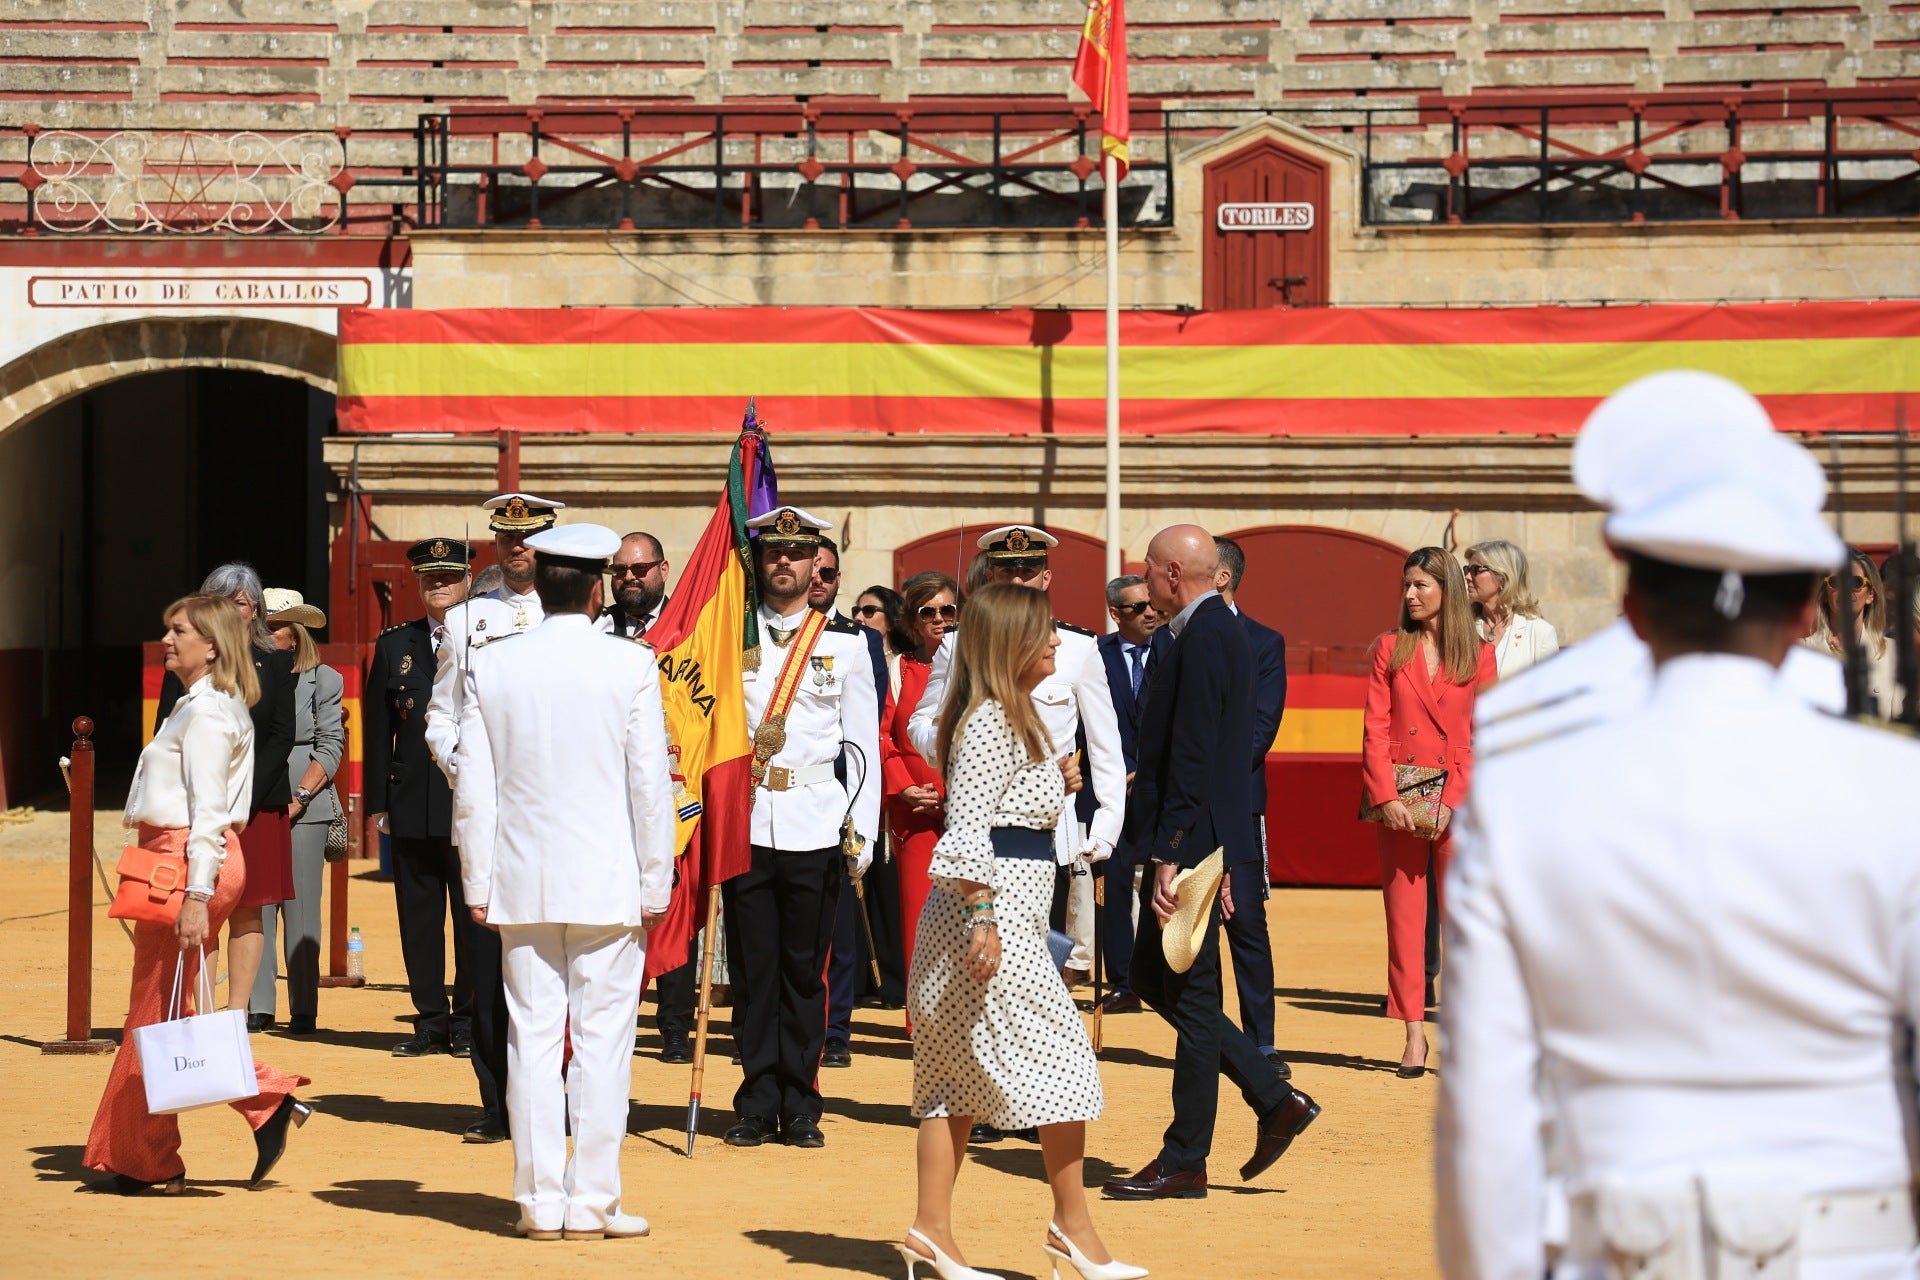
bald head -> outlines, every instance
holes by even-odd
[[[1149,599],[1156,611],[1170,618],[1201,596],[1214,589],[1214,580],[1218,565],[1218,554],[1212,535],[1199,525],[1181,524],[1162,529],[1149,543],[1145,559]]]

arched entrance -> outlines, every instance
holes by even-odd
[[[18,804],[59,788],[56,761],[66,748],[75,714],[94,718],[105,804],[130,772],[142,730],[141,644],[158,638],[160,612],[169,601],[195,588],[209,568],[231,558],[251,561],[270,585],[293,587],[326,607],[328,507],[320,443],[333,424],[331,338],[295,326],[263,321],[154,319],[85,330],[47,344],[0,371],[7,394],[0,410],[0,753],[8,797]]]
[[[1074,531],[1054,528],[1047,530],[1061,541],[1048,557],[1052,575],[1050,594],[1056,618],[1098,633],[1106,629],[1105,596],[1105,543]],[[933,570],[945,573],[964,583],[966,570],[977,551],[976,544],[981,535],[1001,525],[980,523],[929,535],[896,549],[894,556],[895,585],[916,573]]]
[[[1360,533],[1312,526],[1272,526],[1231,533],[1246,555],[1248,571],[1238,599],[1239,606],[1287,637],[1289,673],[1366,675],[1367,649],[1374,637],[1396,625],[1398,590],[1406,550]]]

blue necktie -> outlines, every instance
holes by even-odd
[[[1131,645],[1126,647],[1126,653],[1130,666],[1131,687],[1133,694],[1137,696],[1142,682],[1144,667],[1144,652],[1141,646]]]

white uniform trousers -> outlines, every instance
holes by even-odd
[[[643,932],[624,926],[532,924],[502,926],[503,972],[509,1013],[507,1106],[515,1156],[514,1195],[530,1230],[601,1230],[621,1210],[620,1152],[629,1114],[634,1027],[644,962]],[[570,1022],[572,1055],[563,1088],[561,1064]],[[573,1134],[573,1157],[569,1162],[563,1106]]]

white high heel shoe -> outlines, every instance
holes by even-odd
[[[919,1254],[904,1244],[898,1242],[893,1246],[907,1263],[907,1280],[916,1280],[915,1266],[930,1266],[938,1280],[1002,1280],[998,1275],[970,1268],[955,1262],[941,1251],[937,1245],[916,1229],[909,1228],[907,1235],[929,1249],[932,1255],[931,1259]]]
[[[1050,1242],[1043,1242],[1043,1251],[1052,1261],[1052,1280],[1060,1280],[1059,1263],[1065,1261],[1082,1280],[1140,1280],[1150,1274],[1148,1269],[1116,1260],[1103,1264],[1096,1264],[1087,1259],[1069,1237],[1054,1224],[1049,1223],[1050,1236],[1059,1238],[1066,1246],[1065,1252],[1054,1248]]]

